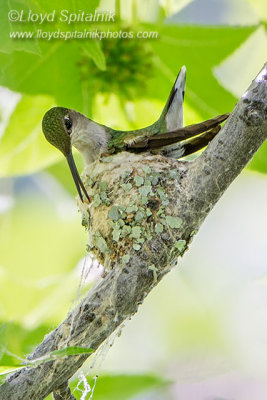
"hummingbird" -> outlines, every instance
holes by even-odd
[[[53,107],[45,113],[42,122],[42,130],[47,140],[61,151],[66,158],[81,201],[84,201],[82,192],[90,203],[90,199],[78,172],[73,158],[72,151],[72,145],[82,154],[85,164],[88,165],[100,158],[102,155],[113,154],[124,151],[137,153],[150,152],[163,155],[167,157],[180,158],[195,152],[206,146],[215,136],[221,128],[220,124],[228,118],[229,113],[220,115],[200,123],[183,127],[183,106],[186,76],[186,69],[184,65],[178,74],[159,119],[151,125],[141,129],[128,131],[116,130],[96,122],[75,110],[62,107]]]

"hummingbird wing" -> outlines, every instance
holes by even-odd
[[[215,137],[220,130],[221,129],[221,125],[217,125],[216,127],[202,134],[192,138],[188,140],[182,145],[181,150],[182,154],[178,157],[184,157],[193,153],[207,146],[211,140]]]
[[[217,134],[220,129],[220,124],[228,118],[230,114],[224,114],[200,123],[191,125],[168,132],[157,134],[150,136],[137,137],[134,141],[130,142],[126,141],[125,146],[125,150],[135,152],[137,153],[152,150],[159,150],[169,145],[179,142],[185,142],[181,144],[182,156],[190,154],[198,150],[207,145],[210,140]]]

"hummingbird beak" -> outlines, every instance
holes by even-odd
[[[81,188],[83,192],[90,204],[90,199],[88,194],[86,190],[80,177],[73,158],[72,152],[71,152],[66,156],[71,172],[72,176],[74,180],[79,196],[82,202],[84,201],[83,198],[81,190]]]

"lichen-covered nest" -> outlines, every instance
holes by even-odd
[[[184,163],[157,155],[138,155],[124,152],[115,156],[103,158],[86,168],[83,174],[83,180],[88,193],[91,199],[91,204],[79,203],[83,218],[83,224],[89,231],[88,251],[93,253],[107,271],[113,268],[115,264],[125,265],[131,263],[131,257],[139,257],[145,261],[152,273],[156,276],[159,263],[170,263],[176,260],[178,256],[183,254],[191,237],[192,233],[183,238],[183,218],[177,206],[177,200],[181,193],[182,180],[186,170]]]

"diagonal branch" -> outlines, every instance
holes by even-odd
[[[68,382],[64,382],[58,389],[53,392],[53,400],[76,400],[74,396],[73,396],[69,387],[68,386]]]
[[[90,196],[94,196],[94,206],[80,208],[88,226],[91,251],[106,266],[107,275],[88,293],[75,310],[70,313],[62,324],[47,336],[28,358],[33,359],[66,346],[82,346],[97,349],[116,329],[125,320],[134,314],[145,297],[177,261],[178,256],[182,256],[192,238],[209,212],[227,188],[244,167],[267,137],[267,66],[266,64],[253,83],[238,103],[233,113],[223,128],[198,159],[193,162],[180,162],[160,156],[138,155],[123,153],[116,155],[109,163],[99,162],[89,171],[85,171],[84,182]],[[42,400],[50,393],[57,391],[80,367],[89,356],[79,355],[47,362],[36,367],[25,368],[10,376],[6,382],[0,386],[0,400]]]

